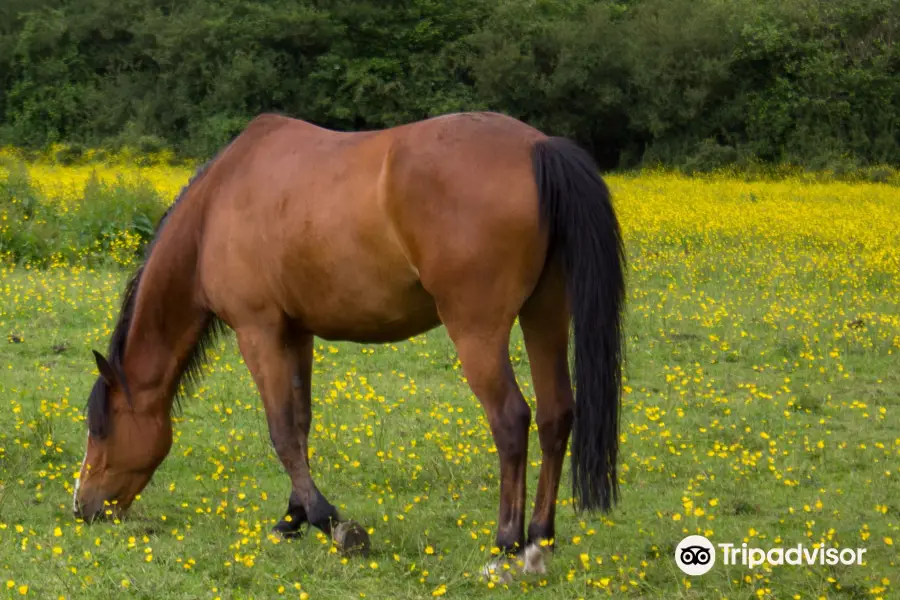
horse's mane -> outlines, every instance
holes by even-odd
[[[144,261],[133,274],[127,283],[122,298],[120,312],[108,345],[107,360],[125,391],[130,403],[130,398],[123,370],[123,364],[128,335],[135,308],[137,295],[146,264],[172,211],[184,197],[191,186],[206,170],[213,161],[209,161],[200,167],[181,190],[175,200],[164,212],[157,225],[153,236],[144,253]],[[173,409],[177,406],[179,397],[198,380],[205,357],[206,351],[223,327],[222,322],[213,317],[201,336],[199,341],[191,352],[175,384],[176,395]],[[110,433],[109,385],[101,374],[94,385],[87,401],[87,420],[90,434],[102,440]]]

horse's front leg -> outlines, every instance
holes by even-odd
[[[368,536],[362,527],[351,521],[342,521],[336,509],[319,491],[311,476],[308,458],[308,439],[311,423],[311,376],[313,353],[313,336],[307,333],[297,334],[280,324],[276,327],[248,327],[237,330],[239,346],[263,399],[271,441],[278,456],[291,479],[292,487],[286,514],[274,528],[275,532],[287,537],[298,536],[304,524],[308,522],[333,538],[343,552],[348,553],[360,552],[367,555],[369,548]]]

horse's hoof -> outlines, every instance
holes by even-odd
[[[345,521],[338,524],[334,529],[333,534],[333,538],[340,552],[346,556],[359,555],[367,557],[370,550],[370,544],[369,537],[365,529],[360,525],[353,521]]]
[[[273,528],[273,533],[280,536],[285,539],[296,539],[300,538],[304,535],[303,526],[307,521],[295,520],[289,521],[285,519],[281,519]]]
[[[546,562],[549,558],[552,550],[549,546],[545,547],[535,543],[531,543],[526,546],[525,550],[513,556],[501,556],[484,566],[482,570],[483,579],[489,581],[496,581],[507,584],[511,583],[516,576],[532,574],[546,574],[547,570]]]
[[[508,559],[497,559],[490,562],[483,567],[481,574],[484,581],[495,581],[504,584],[510,584],[513,580],[513,573],[515,570],[515,564]]]
[[[526,546],[524,556],[525,559],[524,572],[529,573],[546,574],[547,571],[546,562],[549,558],[552,550],[550,546],[541,546],[540,544],[532,543]]]

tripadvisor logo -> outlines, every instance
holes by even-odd
[[[714,546],[706,537],[698,535],[690,535],[683,539],[675,549],[675,561],[679,568],[686,574],[693,576],[698,576],[706,573],[715,565],[716,557]]]
[[[749,546],[745,542],[740,546],[730,543],[718,543],[724,565],[742,565],[753,569],[767,562],[770,566],[791,565],[826,565],[833,566],[838,564],[849,565],[862,565],[863,556],[868,549],[862,548],[828,548],[822,547],[806,548],[801,544],[788,548],[777,547],[766,550]],[[686,574],[693,576],[703,575],[712,569],[716,562],[716,551],[714,546],[705,536],[691,535],[683,539],[675,549],[675,563]]]

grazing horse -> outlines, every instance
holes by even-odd
[[[83,520],[126,511],[172,446],[171,410],[179,390],[198,376],[205,349],[225,326],[232,329],[260,394],[273,447],[292,481],[286,515],[274,528],[284,536],[297,535],[305,522],[319,528],[346,551],[369,548],[365,529],[341,516],[313,482],[308,458],[314,337],[377,344],[403,340],[443,324],[454,342],[466,380],[485,411],[499,456],[500,479],[497,547],[531,569],[543,569],[544,548],[552,548],[557,495],[568,441],[572,433],[572,486],[576,509],[609,511],[618,498],[616,469],[621,381],[625,259],[620,231],[607,188],[590,156],[568,139],[548,136],[516,119],[495,113],[459,113],[376,131],[339,133],[280,115],[262,114],[193,177],[160,221],[144,263],[128,283],[106,357],[94,351],[99,375],[87,401],[88,447],[74,491],[73,510]],[[525,536],[526,462],[531,412],[515,380],[508,352],[509,337],[517,316],[524,336],[536,395],[536,416],[542,459],[533,514]],[[568,359],[570,319],[574,329],[574,396]]]

